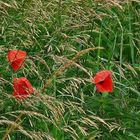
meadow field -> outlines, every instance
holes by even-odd
[[[140,0],[0,0],[0,140],[140,140]]]

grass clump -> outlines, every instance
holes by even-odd
[[[128,140],[138,140],[140,137],[140,113],[139,109],[140,99],[140,84],[139,80],[140,74],[140,35],[139,31],[140,23],[140,2],[137,0],[124,1],[108,0],[97,0],[93,1],[89,0],[82,1],[74,0],[47,0],[27,0],[1,0],[0,5],[0,85],[0,139],[4,140],[8,139],[14,140],[18,139],[29,140],[69,140],[73,139],[86,140]],[[114,92],[105,97],[96,91],[95,87],[91,82],[91,78],[97,72],[104,69],[108,69],[113,70]],[[15,99],[12,95],[12,80],[16,77],[27,77],[34,87],[35,93],[29,98],[22,102]],[[7,59],[7,55],[8,51],[13,49],[19,49],[27,52],[28,56],[23,67],[15,73],[11,68]]]

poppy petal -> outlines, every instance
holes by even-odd
[[[22,65],[24,61],[23,59],[18,59],[14,61],[11,63],[11,65],[15,72],[16,71],[22,66]]]
[[[20,99],[24,99],[28,97],[30,93],[31,95],[34,91],[32,86],[28,80],[24,77],[20,77],[22,78],[14,78],[13,85],[14,90],[13,95],[15,98]]]
[[[105,70],[101,71],[97,73],[96,74],[93,78],[92,81],[96,86],[97,91],[102,92],[113,92],[113,84],[112,75],[112,71],[108,70]]]
[[[110,75],[112,75],[112,72],[109,70],[105,70],[101,71],[97,73],[96,74],[93,78],[92,81],[95,85],[96,84],[100,82],[105,80],[107,76],[108,77]]]
[[[27,53],[23,51],[19,50],[12,50],[8,52],[8,59],[11,65],[15,72],[16,71],[22,66],[22,65],[26,57]]]
[[[25,85],[25,89],[27,93],[32,94],[34,92],[33,88],[31,84],[26,78],[22,78],[22,82],[23,81]]]
[[[96,84],[96,89],[100,92],[113,92],[113,82],[111,77],[109,75],[105,80],[101,82]]]
[[[23,95],[17,94],[17,92],[13,92],[13,95],[16,99],[21,100],[28,98],[29,95],[28,94],[26,95],[27,94]]]

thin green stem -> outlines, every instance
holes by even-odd
[[[134,63],[134,48],[133,44],[132,31],[132,22],[131,24],[132,20],[131,22],[132,18],[131,20],[132,16],[131,10],[132,12],[131,6],[131,2],[128,3],[129,19],[129,41],[131,52],[131,60],[133,65]]]
[[[100,49],[98,49],[97,55],[97,59],[98,69],[100,65],[100,52],[101,54]],[[101,27],[99,35],[98,46],[99,47],[101,47],[101,43],[102,31],[102,27]]]

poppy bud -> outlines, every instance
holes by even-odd
[[[102,92],[113,92],[113,84],[112,75],[112,71],[108,70],[105,70],[101,71],[97,73],[96,74],[93,78],[92,81],[96,86],[97,91]]]
[[[30,83],[25,77],[20,77],[22,78],[14,78],[13,83],[13,90],[14,88],[13,96],[18,99],[24,99],[28,97],[28,96],[34,92],[32,85]]]
[[[28,54],[24,51],[18,50],[12,50],[8,52],[8,59],[11,65],[15,72],[16,71],[22,66],[22,65],[25,60],[25,59],[27,55]]]

